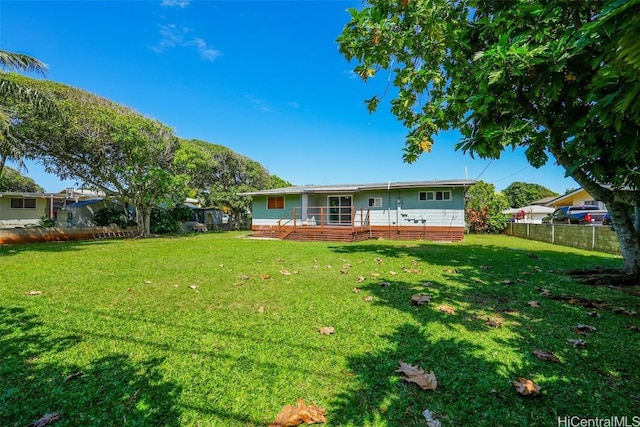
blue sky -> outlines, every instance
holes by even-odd
[[[401,161],[406,131],[383,103],[377,113],[369,114],[363,100],[383,93],[387,76],[382,74],[365,83],[351,73],[353,66],[338,52],[336,39],[349,18],[346,8],[362,6],[360,1],[230,1],[181,0],[107,1],[52,1],[2,0],[0,7],[0,49],[28,54],[49,65],[48,79],[77,87],[119,103],[173,127],[179,137],[199,139],[225,146],[262,164],[272,173],[297,185],[363,183],[470,178],[494,184],[499,191],[515,181],[538,183],[562,194],[569,188],[580,187],[552,162],[540,169],[529,167],[522,151],[506,152],[500,160],[474,159],[453,149],[459,136],[455,131],[437,136],[433,150],[411,165]],[[38,164],[29,163],[29,175],[51,193],[76,184],[44,173]]]

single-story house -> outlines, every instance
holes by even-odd
[[[67,202],[67,204],[61,208],[61,210],[57,216],[57,226],[62,228],[67,227],[96,227],[94,216],[100,209],[111,208],[121,209],[124,215],[129,219],[135,219],[135,207],[128,204],[123,204],[113,200],[101,198],[94,198],[92,199],[82,200],[72,203]]]
[[[512,208],[502,211],[503,214],[511,215],[514,222],[529,223],[535,223],[542,224],[542,219],[550,215],[555,211],[555,208],[533,204],[519,208]]]
[[[476,181],[466,180],[444,180],[346,185],[307,185],[241,193],[239,195],[252,197],[252,229],[254,236],[274,237],[293,240],[356,241],[377,238],[442,241],[463,241],[465,230],[465,193]]]
[[[58,208],[64,199],[64,196],[52,193],[26,192],[6,192],[0,194],[0,228],[22,228],[36,226],[39,224],[42,217],[55,217]]]
[[[596,206],[600,209],[606,209],[606,206],[601,202],[594,199],[587,191],[582,188],[580,188],[574,191],[556,198],[547,203],[547,205],[557,209],[564,206]]]

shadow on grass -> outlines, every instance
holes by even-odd
[[[60,417],[55,426],[123,426],[127,425],[146,426],[179,426],[179,414],[175,403],[181,390],[174,384],[166,382],[158,368],[163,360],[155,359],[135,362],[125,355],[115,354],[106,355],[93,360],[87,366],[78,366],[51,361],[56,353],[69,349],[79,342],[78,336],[48,337],[46,326],[34,316],[20,308],[0,308],[0,425],[8,427],[22,427],[32,423],[48,413],[59,413]]]
[[[0,257],[13,256],[23,252],[61,252],[80,251],[89,245],[109,245],[115,243],[116,240],[75,240],[71,241],[59,241],[15,244],[5,245],[0,245]]]
[[[351,357],[348,361],[351,386],[332,402],[331,425],[348,426],[426,426],[426,421],[421,412],[428,409],[437,415],[443,426],[471,425],[476,426],[556,426],[559,418],[575,416],[587,418],[634,415],[640,398],[636,385],[639,378],[638,336],[624,329],[627,318],[616,318],[614,313],[603,313],[602,322],[589,317],[584,308],[548,300],[538,309],[528,304],[530,300],[541,299],[540,286],[548,286],[560,292],[567,286],[573,293],[581,288],[554,271],[597,263],[613,266],[620,260],[577,253],[559,253],[479,245],[451,246],[428,244],[408,245],[367,244],[335,247],[334,251],[341,254],[369,253],[381,262],[386,258],[407,259],[407,267],[416,266],[415,273],[423,282],[397,280],[402,276],[380,277],[378,282],[360,288],[374,297],[373,303],[412,315],[413,321],[402,325],[385,337],[388,343],[385,349]],[[434,372],[439,381],[436,391],[424,391],[415,384],[406,382],[396,370],[400,361]],[[575,334],[574,325],[581,322],[598,324],[599,335],[585,337],[591,345],[584,349],[571,347],[566,340],[581,337]],[[541,397],[519,396],[511,383],[520,377],[532,379],[542,386]],[[537,359],[531,352],[538,349],[552,352],[561,357],[562,364]],[[411,305],[411,296],[418,293],[431,295],[434,300],[422,306]],[[443,269],[439,278],[420,277],[419,267],[429,263],[429,271]]]

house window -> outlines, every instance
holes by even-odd
[[[12,209],[36,209],[36,198],[11,198],[10,201],[10,205]]]
[[[368,206],[371,207],[381,207],[382,205],[382,198],[369,198],[368,201]]]
[[[267,209],[271,210],[272,209],[284,209],[284,197],[282,196],[269,196],[267,200]]]
[[[419,201],[447,201],[451,200],[451,191],[425,191],[423,192],[419,192]]]

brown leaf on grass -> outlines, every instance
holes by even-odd
[[[349,269],[343,268],[340,271],[341,274],[347,274],[349,273]]]
[[[512,383],[518,393],[524,396],[529,395],[539,395],[540,393],[541,387],[536,384],[532,381],[528,379],[520,377],[517,381],[512,381]]]
[[[529,301],[528,304],[529,305],[533,308],[539,308],[541,307],[540,302],[536,300],[531,300],[533,301]]]
[[[375,258],[375,261],[379,264],[380,264],[384,261],[380,258]]]
[[[418,273],[419,271],[418,269],[412,268],[403,267],[402,270],[407,273]]]
[[[353,293],[358,293],[360,292],[360,288],[354,287],[352,290]]]
[[[566,340],[575,347],[584,347],[587,343],[585,340],[581,339],[568,339],[570,340]]]
[[[297,399],[297,406],[290,405],[286,405],[276,417],[276,418],[268,427],[288,427],[297,426],[303,423],[310,424],[323,423],[326,421],[325,414],[326,412],[324,408],[311,405],[306,405],[302,399]]]
[[[501,327],[504,321],[504,320],[501,316],[497,315],[493,315],[492,317],[488,317],[486,323],[488,326],[496,328]]]
[[[513,284],[514,282],[512,280],[508,279],[505,279],[500,282],[502,284]]]
[[[550,296],[551,294],[551,290],[546,288],[536,288],[536,290],[538,290],[541,296]]]
[[[590,332],[595,332],[596,328],[590,325],[583,324],[579,324],[573,329],[576,333],[585,335],[589,333]]]
[[[591,311],[586,314],[590,317],[600,318],[601,316],[601,314],[596,311]]]
[[[418,306],[423,305],[426,303],[431,302],[431,298],[433,298],[429,295],[420,294],[416,294],[411,297],[411,304],[414,305]]]
[[[382,281],[379,285],[382,287],[388,287],[392,284],[390,282],[384,281],[383,283]]]
[[[532,352],[535,357],[541,360],[553,362],[557,363],[561,363],[561,362],[553,353],[541,350],[535,350]]]
[[[367,296],[363,297],[363,299],[365,302],[372,302],[374,300],[373,296]]]
[[[262,314],[266,311],[265,310],[264,306],[260,306],[258,309],[258,311],[261,315]]]
[[[283,275],[288,276],[292,274],[287,270],[283,269],[281,271],[280,269],[280,273]]]
[[[426,373],[422,368],[404,363],[405,362],[399,361],[399,368],[395,372],[403,373],[405,376],[405,381],[415,383],[419,386],[424,390],[435,390],[437,386],[437,380],[433,371]]]
[[[397,272],[395,271],[391,271],[389,272],[391,276],[397,275]]]
[[[84,372],[80,371],[78,371],[67,376],[64,381],[66,382],[84,376]]]
[[[325,326],[318,329],[318,332],[321,334],[326,335],[330,335],[335,333],[335,331],[334,327],[329,326]]]
[[[369,274],[373,277],[379,277],[380,275],[379,273],[373,272]]]
[[[272,277],[268,274],[261,274],[261,279],[263,280],[267,280],[271,278]]]
[[[34,296],[41,295],[42,293],[42,291],[36,290],[32,290],[24,293],[26,294],[24,295]]]
[[[358,276],[356,279],[357,282],[360,283],[364,282],[366,280],[365,277],[361,276]]]
[[[49,413],[44,415],[39,419],[33,423],[30,424],[26,427],[42,427],[53,424],[54,422],[58,421],[60,417],[60,413]]]
[[[630,325],[627,325],[626,329],[632,331],[636,332],[640,332],[640,327],[636,326],[638,325],[628,324]]]
[[[455,315],[456,313],[455,309],[453,307],[446,305],[441,305],[437,307],[437,310],[445,313]]]

